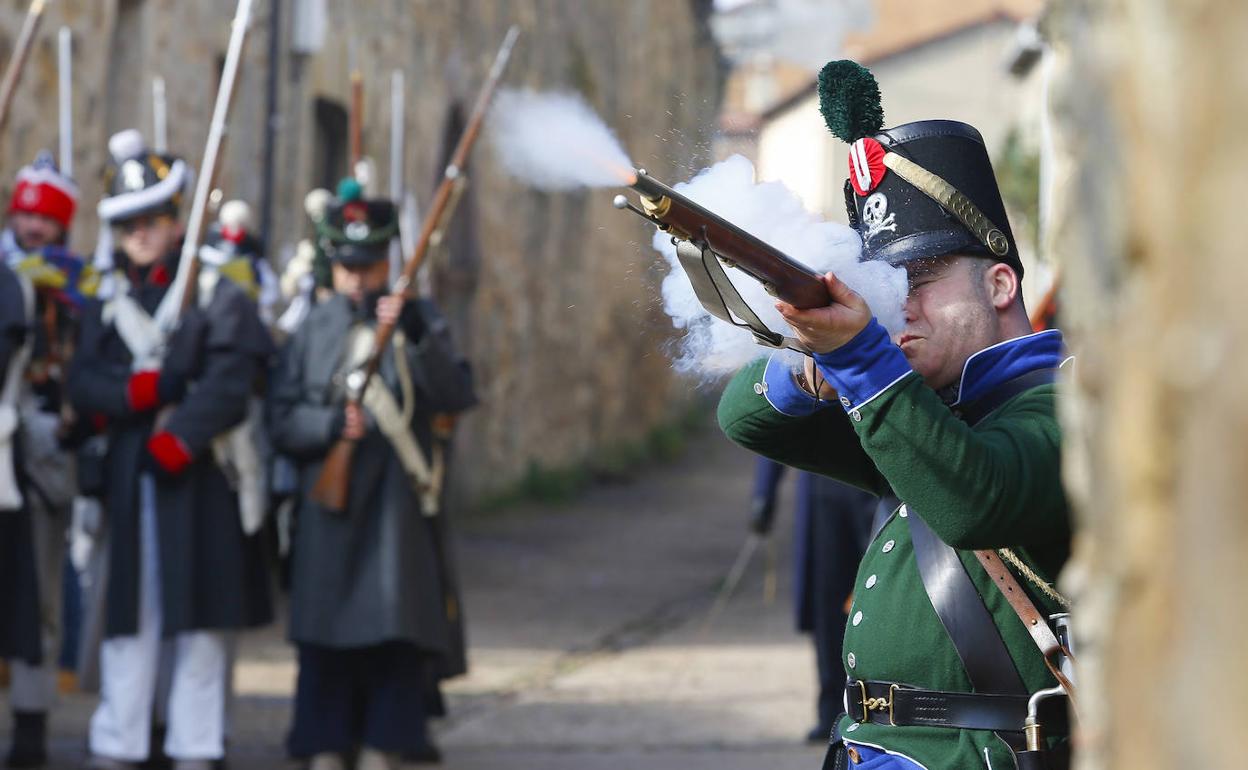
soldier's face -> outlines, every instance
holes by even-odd
[[[388,260],[382,259],[362,265],[344,265],[337,262],[333,263],[333,280],[335,292],[346,296],[356,303],[362,302],[366,295],[384,290],[388,284],[390,268]]]
[[[170,253],[175,249],[182,234],[181,225],[173,218],[167,215],[137,217],[120,224],[121,238],[121,248],[131,262],[140,268],[150,266]]]
[[[906,325],[902,332],[894,336],[913,369],[922,377],[928,386],[938,390],[960,381],[965,362],[972,354],[999,341],[996,311],[991,300],[985,273],[989,261],[971,257],[953,257],[908,264],[910,292],[905,305]]]
[[[8,223],[13,232],[18,244],[23,250],[36,251],[48,246],[59,243],[63,240],[65,233],[64,229],[58,221],[49,217],[39,214],[27,212],[15,212],[10,215]]]

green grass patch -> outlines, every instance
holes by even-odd
[[[573,501],[595,483],[623,483],[631,480],[637,472],[651,466],[678,460],[688,448],[690,440],[710,427],[713,404],[710,400],[698,399],[674,418],[653,428],[640,440],[617,442],[602,448],[583,461],[558,467],[548,467],[536,462],[530,462],[523,477],[517,482],[479,501],[475,507],[481,513],[494,513],[522,503],[539,503],[547,505],[563,505]]]

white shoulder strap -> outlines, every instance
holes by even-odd
[[[113,297],[104,304],[102,312],[102,320],[113,325],[132,356],[132,370],[137,371],[159,368],[164,342],[164,336],[157,323],[128,292],[128,285],[119,277],[120,284]]]
[[[17,403],[20,396],[28,363],[33,349],[35,296],[32,284],[24,275],[15,272],[23,297],[25,318],[28,331],[23,345],[11,359],[0,398],[0,511],[20,510],[24,499],[17,482],[15,470],[13,441],[18,425],[18,414]]]

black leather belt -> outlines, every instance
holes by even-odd
[[[848,714],[854,721],[896,726],[919,726],[1016,732],[1022,732],[1027,713],[1028,696],[949,692],[920,689],[897,683],[851,680],[847,683],[845,701]],[[1070,733],[1065,697],[1052,697],[1041,702],[1038,718],[1046,736],[1059,736]]]

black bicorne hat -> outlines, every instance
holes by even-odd
[[[853,61],[841,60],[827,63],[819,75],[820,109],[831,132],[849,144],[849,178],[844,185],[848,219],[863,238],[863,258],[899,265],[916,260],[958,254],[984,257],[1010,265],[1021,278],[1024,271],[982,136],[969,124],[947,120],[925,120],[885,129],[878,85],[870,72]]]
[[[361,197],[359,185],[351,178],[339,184],[339,195],[329,203],[322,218],[316,223],[319,245],[331,260],[350,266],[364,265],[388,258],[388,243],[398,232],[397,212],[393,203],[383,199],[366,200]]]

